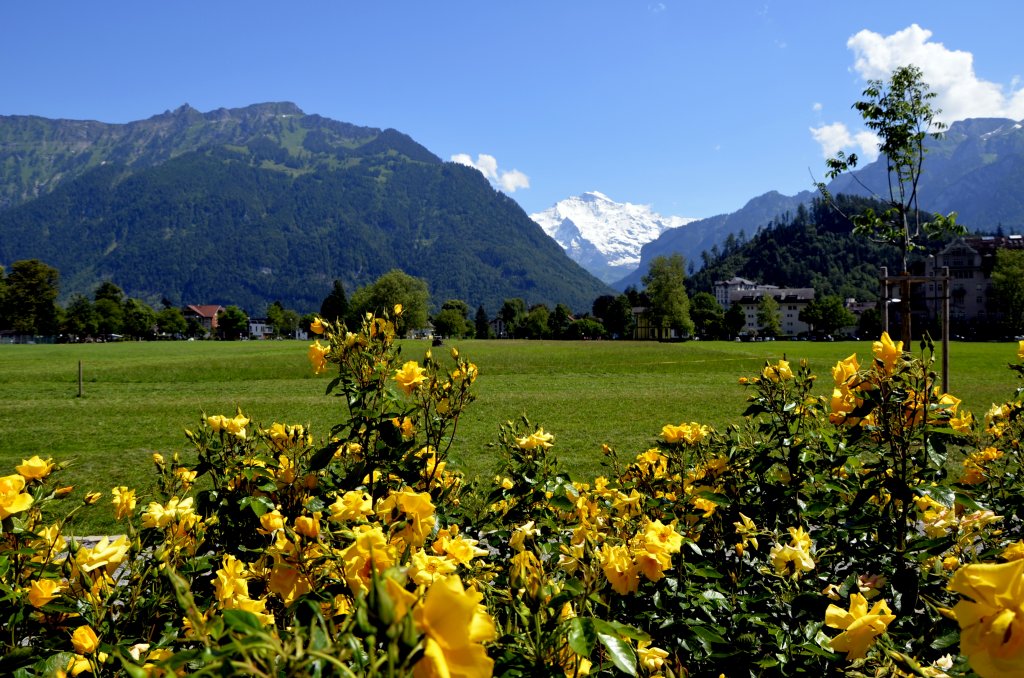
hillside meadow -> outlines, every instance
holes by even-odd
[[[233,415],[237,407],[263,427],[276,422],[309,424],[316,435],[323,435],[345,410],[341,402],[323,393],[330,377],[312,374],[306,355],[307,342],[170,342],[0,347],[0,466],[9,470],[33,454],[73,463],[62,476],[80,497],[88,490],[107,491],[118,484],[137,487],[143,495],[153,486],[151,460],[153,452],[188,454],[183,429],[196,426],[202,413]],[[524,416],[555,435],[555,449],[563,468],[579,479],[602,473],[602,444],[609,444],[628,460],[651,445],[664,424],[696,421],[720,428],[740,420],[747,396],[737,377],[757,374],[766,361],[786,357],[795,364],[804,357],[819,378],[819,393],[831,392],[831,365],[856,351],[865,365],[871,354],[871,342],[693,342],[678,344],[634,342],[460,341],[432,350],[439,356],[454,346],[479,366],[478,397],[461,420],[451,460],[469,476],[492,474],[496,458],[488,446],[495,440],[499,423]],[[1005,365],[1016,359],[1016,344],[952,344],[950,390],[980,417],[991,403],[1011,397],[1017,382]],[[80,533],[110,529],[114,523],[106,510],[92,510],[76,526]],[[412,341],[403,343],[403,357],[419,360],[430,345]],[[83,396],[78,398],[78,361],[83,369]]]

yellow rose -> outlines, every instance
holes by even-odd
[[[321,512],[317,511],[311,516],[300,516],[295,519],[295,531],[304,536],[313,539],[319,538],[320,532],[320,524]]]
[[[32,496],[22,492],[25,486],[25,477],[19,474],[15,474],[0,478],[0,520],[4,519],[13,514],[27,510],[33,504],[34,500]]]
[[[285,521],[279,510],[275,509],[276,510],[263,514],[260,518],[260,522],[263,530],[269,533],[284,527]]]
[[[952,611],[961,628],[960,652],[967,657],[972,669],[983,678],[996,676],[1017,675],[1024,671],[1024,620],[1019,612],[1024,604],[1024,560],[1015,560],[1002,564],[969,564],[957,570],[950,581],[949,589],[972,599],[959,601]]]
[[[16,467],[18,473],[28,480],[41,479],[45,478],[51,471],[53,467],[52,459],[42,460],[37,454],[29,459],[23,459],[22,464]]]
[[[831,603],[826,610],[825,624],[831,628],[844,629],[843,633],[831,640],[831,646],[834,651],[847,653],[847,660],[863,658],[877,636],[885,632],[887,627],[895,618],[885,601],[878,601],[868,610],[867,601],[862,595],[855,593],[850,596],[850,609],[847,611]]]
[[[832,371],[834,381],[837,386],[850,385],[849,382],[858,374],[859,368],[856,352],[845,359],[837,362]]]
[[[316,316],[310,325],[310,330],[314,333],[318,335],[322,335],[325,330],[322,319]]]
[[[793,379],[793,373],[787,360],[780,360],[774,365],[767,365],[764,369],[762,373],[763,378],[767,379],[775,383],[782,381],[787,381]]]
[[[516,439],[516,443],[521,449],[532,450],[539,447],[545,449],[553,446],[553,435],[544,432],[543,428],[539,428],[536,432],[527,436]]]
[[[308,357],[313,368],[315,374],[319,374],[326,370],[327,366],[327,361],[326,357],[330,350],[330,345],[320,345],[317,339],[310,346],[308,352]]]
[[[82,571],[90,572],[103,566],[109,572],[122,562],[129,551],[130,543],[125,535],[122,535],[112,543],[107,536],[102,539],[92,548],[81,547],[75,555],[75,562]]]
[[[879,341],[873,342],[872,348],[875,358],[882,363],[887,374],[891,374],[895,366],[897,360],[902,357],[903,349],[903,341],[893,342],[887,332],[883,332]]]
[[[94,653],[99,646],[99,641],[97,635],[90,626],[85,625],[77,628],[72,635],[72,643],[73,647],[77,653],[84,655]]]
[[[494,662],[488,656],[482,643],[492,640],[496,637],[494,623],[481,604],[482,594],[471,588],[466,591],[457,575],[436,581],[430,586],[421,604],[415,607],[413,615],[414,622],[425,634],[424,656],[413,668],[413,678],[454,675],[471,676],[489,676],[493,674]]]
[[[1017,356],[1019,360],[1024,360],[1024,340],[1019,340],[1018,345],[1018,351]]]
[[[418,365],[416,361],[408,361],[402,365],[401,369],[395,371],[394,378],[399,387],[407,394],[411,394],[422,382],[426,380],[425,370]]]
[[[136,498],[134,490],[129,490],[125,485],[112,489],[113,500],[112,501],[115,507],[115,519],[120,520],[132,516],[136,506]]]
[[[58,597],[61,586],[57,581],[49,579],[41,579],[32,582],[29,591],[28,598],[30,603],[36,608],[40,608],[47,604]]]

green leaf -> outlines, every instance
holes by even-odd
[[[649,640],[650,636],[646,633],[629,625],[614,621],[609,621],[593,618],[592,621],[597,632],[603,634],[629,638],[636,640]]]
[[[959,631],[952,631],[936,639],[930,644],[931,649],[942,650],[952,646],[959,642],[960,636]]]
[[[707,643],[714,644],[725,644],[726,642],[724,638],[720,635],[706,626],[702,625],[694,625],[689,627],[690,629],[698,638]]]
[[[597,641],[597,636],[592,619],[588,618],[574,617],[570,622],[568,634],[568,645],[579,657],[589,658]]]
[[[606,650],[611,661],[618,669],[631,676],[637,676],[637,657],[632,644],[620,637],[599,633],[597,637]]]
[[[229,628],[240,633],[250,633],[261,632],[265,629],[255,614],[244,610],[230,609],[223,611],[223,616]]]

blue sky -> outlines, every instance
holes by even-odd
[[[921,65],[948,120],[986,116],[1024,118],[1020,40],[1024,2],[862,1],[855,3],[789,1],[603,0],[283,2],[217,0],[168,2],[35,0],[0,3],[0,114],[124,122],[144,118],[187,103],[202,111],[268,101],[292,101],[308,112],[361,125],[402,130],[441,157],[474,162],[528,212],[537,212],[568,196],[596,189],[618,201],[648,204],[664,215],[703,217],[738,209],[750,198],[772,189],[793,195],[823,175],[823,147],[870,153],[870,142],[851,107],[865,86],[865,77],[882,77],[901,62]]]

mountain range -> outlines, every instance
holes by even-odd
[[[549,209],[530,215],[566,252],[571,258],[597,277],[609,284],[622,278],[636,269],[640,262],[640,249],[642,245],[653,240],[669,229],[681,227],[695,219],[675,216],[665,217],[653,211],[650,206],[616,202],[600,192],[594,191],[562,200]]]
[[[62,299],[74,293],[90,294],[100,281],[111,280],[131,296],[155,303],[164,298],[176,303],[237,304],[256,314],[274,300],[301,311],[317,309],[337,278],[350,292],[396,267],[427,281],[435,306],[452,297],[496,311],[507,297],[585,310],[609,288],[570,259],[514,201],[492,187],[478,170],[442,160],[405,134],[394,130],[358,126],[306,113],[286,101],[202,113],[186,105],[143,120],[123,124],[51,119],[33,116],[0,116],[0,265],[35,257],[60,270]]]
[[[952,123],[940,139],[929,138],[919,190],[922,210],[941,213],[958,212],[958,222],[974,232],[993,232],[1001,228],[1008,233],[1024,231],[1024,129],[1021,122],[1008,119],[970,119]],[[617,281],[609,281],[615,288],[642,287],[642,278],[654,258],[680,252],[695,271],[706,263],[706,254],[721,246],[730,235],[753,235],[773,221],[788,221],[800,206],[809,207],[817,195],[817,191],[809,190],[790,196],[773,191],[754,198],[737,211],[692,221],[681,226],[667,229],[640,247],[640,261],[636,268]],[[830,193],[866,197],[889,195],[885,160],[880,158],[849,174],[843,175],[829,183]],[[613,220],[606,225],[589,223],[590,230],[600,232],[603,227],[613,234],[619,229]]]

